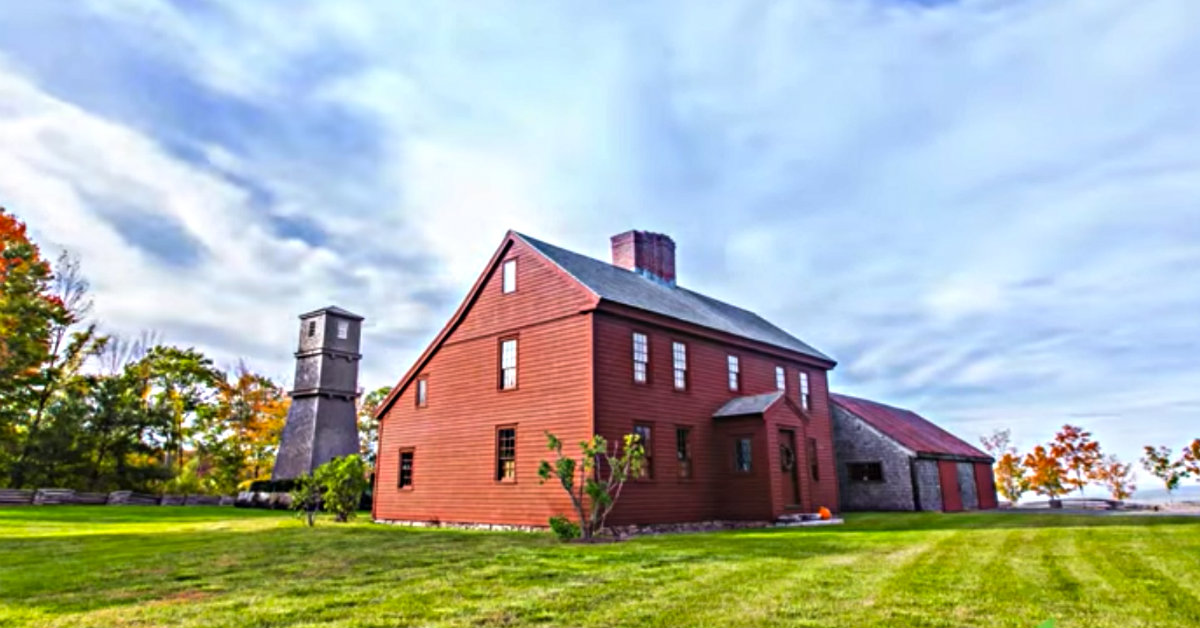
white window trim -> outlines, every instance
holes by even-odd
[[[632,343],[633,379],[635,383],[643,384],[648,383],[649,369],[649,346],[648,335],[640,332],[632,332]]]
[[[811,405],[810,380],[808,373],[804,371],[801,371],[798,376],[799,382],[799,393],[800,403],[803,410],[808,411]]]
[[[673,375],[674,383],[675,390],[686,390],[687,386],[687,344],[673,340],[672,347]]]
[[[728,355],[727,360],[728,380],[729,390],[733,392],[740,392],[740,360],[739,356],[733,355]]]
[[[517,338],[509,338],[501,341],[501,390],[508,390],[517,388],[518,382],[518,357],[519,347]],[[512,348],[510,364],[504,348],[511,343]],[[505,376],[510,368],[512,372],[512,380],[510,385]]]
[[[777,390],[786,390],[786,374],[785,367],[776,365],[775,370],[775,374]]]

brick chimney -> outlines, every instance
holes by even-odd
[[[675,260],[675,243],[670,237],[664,234],[632,230],[611,237],[612,263],[616,266],[630,270],[651,279],[672,286],[676,285]]]

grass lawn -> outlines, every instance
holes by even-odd
[[[1114,517],[1031,514],[852,514],[845,526],[648,537],[613,545],[559,545],[549,535],[406,529],[365,523],[338,525],[326,521],[310,530],[286,513],[195,507],[63,507],[0,508],[0,626],[395,626],[399,625],[708,626],[1036,626],[1053,617],[1059,626],[1200,626],[1200,518]]]

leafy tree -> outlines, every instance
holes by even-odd
[[[995,429],[992,434],[980,437],[980,442],[984,449],[989,455],[998,460],[1004,453],[1017,450],[1011,445],[1011,431],[1007,429]]]
[[[1015,447],[1011,443],[1011,431],[1006,429],[997,429],[992,434],[981,437],[980,441],[985,451],[995,459],[994,472],[997,489],[1004,498],[1015,504],[1030,488],[1025,469]]]
[[[185,444],[189,435],[189,429],[198,417],[214,411],[212,405],[225,376],[213,366],[211,360],[193,348],[183,349],[171,346],[160,345],[151,348],[140,362],[149,385],[148,399],[154,408],[169,417],[164,445],[173,466],[182,471],[184,462]]]
[[[580,443],[581,454],[578,461],[564,454],[562,441],[547,431],[548,449],[556,453],[555,463],[542,460],[537,471],[542,483],[555,478],[568,494],[578,517],[582,538],[587,540],[603,529],[605,520],[615,505],[626,480],[641,475],[645,462],[645,450],[637,434],[626,434],[619,445],[614,445],[611,450],[606,439],[598,435]]]
[[[1136,488],[1133,473],[1133,465],[1129,463],[1121,463],[1115,455],[1109,455],[1104,457],[1095,470],[1095,477],[1099,483],[1109,490],[1111,497],[1115,500],[1125,500],[1132,496]]]
[[[310,474],[296,478],[293,489],[290,493],[291,503],[291,508],[297,511],[298,516],[303,516],[308,527],[313,527],[315,523],[315,518],[321,507],[321,495],[322,491],[320,483]]]
[[[1032,452],[1026,455],[1023,462],[1024,466],[1029,473],[1028,478],[1029,487],[1037,494],[1047,497],[1053,506],[1060,504],[1060,498],[1068,492],[1064,480],[1066,472],[1062,465],[1062,461],[1053,454],[1053,450],[1041,445],[1036,445]]]
[[[49,335],[49,348],[44,362],[30,382],[31,404],[24,423],[23,442],[13,463],[10,482],[12,486],[26,486],[30,467],[44,463],[45,458],[35,460],[34,453],[41,450],[43,456],[50,455],[47,449],[61,449],[65,435],[60,430],[64,427],[60,420],[55,426],[61,433],[44,433],[47,421],[47,412],[57,396],[77,383],[86,360],[103,352],[107,339],[97,333],[95,324],[87,325],[80,330],[74,331],[93,306],[88,296],[88,283],[82,276],[78,260],[63,252],[58,260],[50,287],[51,298],[62,304],[67,315],[64,319],[52,322]]]
[[[366,467],[361,457],[356,455],[349,455],[331,460],[314,470],[313,476],[323,492],[322,497],[325,510],[334,514],[336,522],[346,522],[355,517],[362,496],[368,485]]]
[[[0,470],[7,478],[12,472],[11,466],[20,453],[29,424],[29,409],[34,406],[41,367],[50,357],[51,333],[57,327],[70,324],[70,314],[62,301],[52,293],[53,274],[49,265],[41,256],[39,248],[27,237],[26,225],[0,207]]]
[[[1200,481],[1200,439],[1194,439],[1191,443],[1184,448],[1181,460],[1183,463],[1185,472]]]
[[[1102,458],[1098,442],[1092,439],[1092,434],[1080,427],[1066,424],[1055,436],[1051,444],[1051,452],[1053,457],[1061,461],[1066,472],[1063,476],[1062,481],[1068,488],[1073,487],[1082,494],[1084,488],[1094,476]]]
[[[1171,449],[1163,445],[1157,448],[1150,446],[1144,446],[1145,453],[1141,461],[1143,468],[1162,481],[1168,493],[1169,500],[1173,490],[1177,489],[1182,480],[1188,476],[1183,459],[1171,460]]]
[[[1004,452],[997,460],[994,467],[996,484],[998,490],[1004,498],[1013,503],[1017,503],[1023,494],[1030,490],[1030,482],[1026,475],[1026,470],[1018,454],[1014,450]]]
[[[360,442],[360,452],[371,469],[374,469],[377,456],[378,430],[379,423],[373,416],[390,391],[390,387],[385,386],[376,389],[361,397],[358,412],[358,430]]]

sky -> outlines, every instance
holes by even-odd
[[[225,366],[242,359],[282,381],[290,381],[299,313],[333,303],[366,316],[361,383],[367,389],[394,383],[442,327],[509,228],[606,260],[609,236],[633,228],[665,232],[675,239],[680,284],[758,312],[839,361],[830,378],[834,389],[914,409],[967,439],[1008,427],[1021,448],[1046,440],[1066,421],[1090,428],[1108,450],[1133,461],[1144,444],[1180,446],[1200,433],[1200,2],[1194,0],[982,1],[843,0],[692,2],[281,2],[126,0],[51,2],[0,0],[0,204],[20,216],[47,250],[74,252],[92,283],[96,316],[107,332],[129,336],[154,329],[168,342],[200,348]]]

